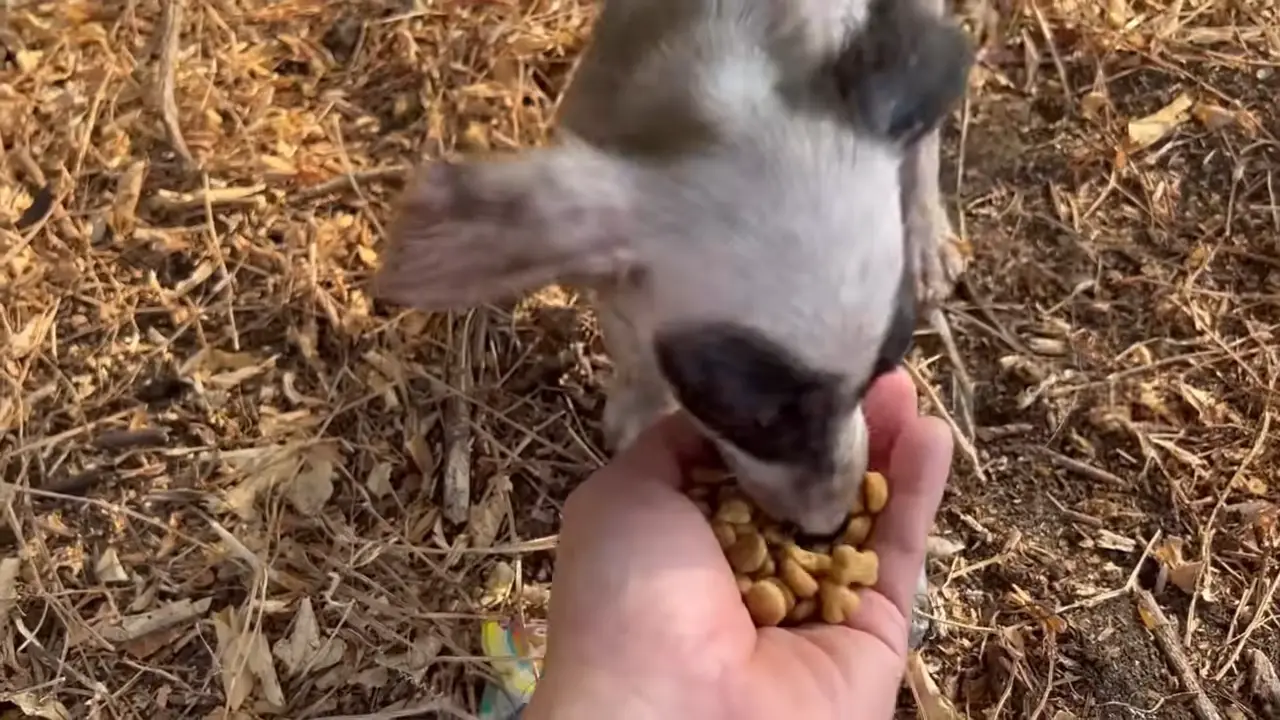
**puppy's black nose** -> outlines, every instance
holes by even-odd
[[[794,534],[797,543],[803,546],[824,545],[833,543],[840,539],[853,516],[852,512],[848,513],[835,530],[829,533],[819,534],[809,533],[797,530]]]

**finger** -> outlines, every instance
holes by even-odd
[[[876,588],[909,618],[920,569],[925,558],[926,539],[941,501],[950,470],[953,449],[952,438],[948,426],[939,418],[923,417],[909,424],[898,435],[886,473],[890,489],[889,503],[877,519],[869,546],[879,555],[880,580]]]
[[[697,466],[710,464],[716,461],[715,451],[711,444],[683,410],[662,417],[638,436],[636,440],[599,473],[610,478],[625,478],[626,482],[637,481],[659,481],[678,488],[688,471]]]
[[[899,432],[918,415],[918,404],[914,385],[908,373],[900,368],[878,378],[869,389],[863,401],[863,411],[868,425],[870,465],[872,469],[881,470],[888,465],[890,453]]]

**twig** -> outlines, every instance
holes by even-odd
[[[148,200],[148,204],[156,208],[173,212],[199,209],[203,210],[212,206],[231,204],[265,205],[265,199],[260,194],[266,189],[267,185],[259,183],[249,186],[235,186],[219,188],[205,187],[186,194],[159,188]]]
[[[1251,666],[1249,689],[1260,706],[1264,717],[1273,719],[1280,718],[1280,679],[1272,662],[1261,650],[1255,648],[1249,651],[1248,656]]]
[[[1053,36],[1048,23],[1038,4],[1033,0],[1030,4],[1053,61],[1061,82],[1066,104],[1070,108],[1074,103],[1074,93],[1063,61],[1054,41]]]
[[[472,328],[478,314],[484,310],[469,312],[462,324],[461,338],[454,343],[456,351],[447,371],[447,384],[458,391],[448,399],[444,435],[445,453],[443,499],[443,511],[446,518],[452,522],[461,524],[467,522],[469,515],[471,486],[472,406],[465,398],[471,394],[473,379],[471,369],[472,341]]]
[[[936,392],[913,365],[909,362],[904,364],[914,383],[928,398],[944,421],[949,425],[956,443],[972,464],[975,475],[984,483],[988,482],[976,449],[959,427],[956,421],[941,401]]]
[[[1158,645],[1173,668],[1185,690],[1194,695],[1193,707],[1196,715],[1202,720],[1221,720],[1221,716],[1198,681],[1197,674],[1185,654],[1177,637],[1173,624],[1163,612],[1151,594],[1145,590],[1139,588],[1134,591],[1141,610],[1151,619],[1143,621],[1152,631]]]
[[[1106,591],[1069,605],[1060,607],[1054,610],[1054,614],[1059,615],[1071,610],[1081,608],[1091,608],[1106,601],[1138,589],[1137,580],[1139,574],[1147,557],[1149,557],[1152,549],[1162,536],[1162,531],[1157,530],[1147,545],[1125,584],[1119,588],[1110,591]]]
[[[1251,621],[1240,637],[1230,657],[1214,677],[1215,681],[1220,681],[1235,663],[1243,651],[1248,640],[1256,630],[1267,618],[1268,612],[1280,584],[1280,570],[1277,570],[1276,576],[1265,591]]]
[[[1198,574],[1190,601],[1184,639],[1184,645],[1191,646],[1197,602],[1201,590],[1209,581],[1213,571],[1210,559],[1210,554],[1214,537],[1216,520],[1232,488],[1236,486],[1237,482],[1266,445],[1271,419],[1270,409],[1264,409],[1262,425],[1253,445],[1232,476],[1221,489],[1214,507],[1202,532],[1201,553],[1202,572]]]
[[[973,438],[975,434],[975,425],[973,411],[974,384],[957,346],[948,320],[944,312],[939,308],[934,308],[928,314],[928,321],[941,340],[951,363],[955,380],[959,383],[958,402],[959,427],[966,437]]]
[[[1054,463],[1065,469],[1072,471],[1089,478],[1122,489],[1131,489],[1132,485],[1121,478],[1105,470],[1096,467],[1082,461],[1071,458],[1044,447],[1032,445],[1026,445],[1022,447],[1043,455]]]
[[[389,179],[403,179],[410,171],[410,165],[396,165],[344,173],[316,185],[299,189],[289,195],[289,200],[308,200],[328,194],[358,188],[361,183]]]
[[[194,160],[186,143],[180,128],[178,109],[175,96],[177,58],[181,33],[181,24],[185,0],[168,0],[165,4],[158,30],[160,41],[157,98],[160,105],[164,125],[173,148],[187,164],[194,164]]]

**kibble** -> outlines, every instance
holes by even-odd
[[[766,516],[735,486],[730,475],[721,470],[704,470],[696,473],[688,492],[703,513],[734,572],[735,581],[754,624],[758,627],[792,626],[815,621],[831,624],[843,624],[857,609],[861,601],[858,590],[876,585],[879,577],[879,557],[865,545],[874,531],[875,518],[889,504],[889,485],[881,473],[870,472],[865,476],[862,489],[852,508],[852,516],[835,546],[801,546],[783,527]]]
[[[744,600],[749,613],[754,623],[759,627],[769,627],[779,625],[786,617],[787,611],[785,595],[778,584],[765,581],[759,581],[752,584],[744,595]]]

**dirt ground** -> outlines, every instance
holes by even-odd
[[[587,0],[457,2],[262,0],[14,1],[0,13],[0,717],[472,717],[488,667],[478,648],[479,619],[544,614],[558,513],[567,491],[600,463],[600,384],[609,368],[574,296],[553,288],[517,305],[445,318],[380,306],[364,290],[407,167],[423,158],[538,144],[590,22]],[[1280,453],[1272,436],[1280,313],[1280,110],[1280,13],[1264,0],[1012,0],[959,8],[982,50],[967,103],[947,127],[944,184],[973,262],[946,311],[957,352],[924,326],[911,362],[931,411],[945,410],[965,440],[937,528],[937,633],[923,653],[924,667],[958,718],[1280,718],[1262,671],[1280,646]],[[901,717],[918,716],[904,689]]]

